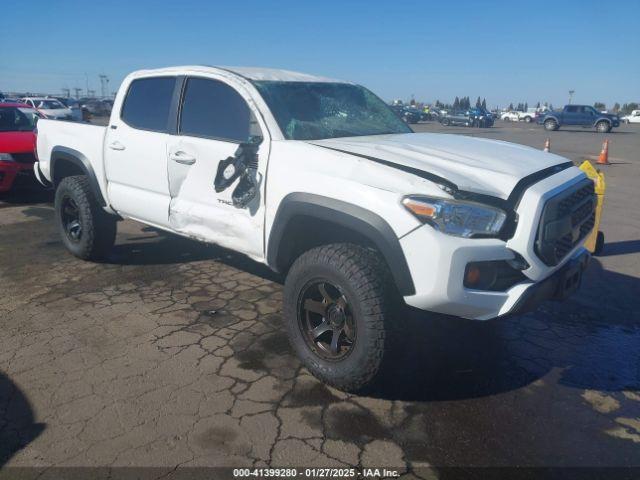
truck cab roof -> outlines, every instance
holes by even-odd
[[[237,66],[218,66],[196,65],[187,65],[185,66],[180,66],[147,70],[139,70],[130,74],[135,77],[142,76],[169,74],[178,74],[185,71],[193,72],[198,71],[205,73],[232,73],[238,76],[251,81],[271,81],[294,82],[346,83],[352,83],[340,80],[293,71],[281,69],[259,67]]]

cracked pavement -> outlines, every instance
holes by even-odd
[[[604,226],[611,254],[593,260],[580,293],[564,304],[546,303],[534,314],[488,322],[473,322],[406,311],[410,323],[405,354],[388,372],[384,382],[366,396],[348,395],[323,385],[302,368],[290,350],[281,322],[281,281],[267,269],[229,251],[172,236],[130,221],[121,222],[114,252],[105,263],[86,263],[66,254],[53,227],[53,212],[46,195],[31,201],[18,195],[0,204],[0,467],[80,467],[296,466],[372,466],[392,468],[421,477],[436,475],[442,466],[640,466],[640,241],[640,217],[624,194],[640,173],[636,162],[610,173],[609,185],[618,185],[608,200]]]

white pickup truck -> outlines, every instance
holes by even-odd
[[[117,221],[126,217],[168,231],[235,250],[286,275],[283,302],[284,317],[292,347],[309,370],[325,382],[348,391],[359,390],[374,381],[390,351],[412,332],[403,331],[402,319],[405,306],[480,320],[527,311],[544,299],[563,299],[577,288],[589,257],[582,243],[594,225],[594,184],[566,158],[511,143],[446,134],[414,133],[380,98],[356,84],[281,70],[188,66],[132,72],[124,81],[116,97],[108,127],[44,120],[38,124],[36,173],[42,183],[55,186],[56,222],[67,250],[84,260],[107,256],[115,240]]]

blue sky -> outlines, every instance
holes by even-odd
[[[0,91],[26,90],[59,93],[63,87],[86,87],[85,73],[91,88],[100,91],[98,74],[105,73],[111,78],[111,91],[131,70],[181,64],[242,65],[285,68],[350,80],[363,84],[387,100],[395,98],[452,101],[455,95],[484,96],[490,107],[520,102],[550,101],[556,105],[566,103],[569,89],[574,89],[576,103],[640,101],[640,0],[593,1],[383,1],[294,1],[114,0],[102,1],[2,0],[0,36]]]

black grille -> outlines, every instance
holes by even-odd
[[[577,245],[591,232],[595,223],[595,210],[596,200],[593,181],[585,179],[572,188],[557,195],[548,200],[544,207],[538,230],[535,248],[537,254],[545,264],[551,266],[556,265]]]
[[[15,161],[21,163],[34,163],[36,160],[34,153],[13,153],[11,154]]]

